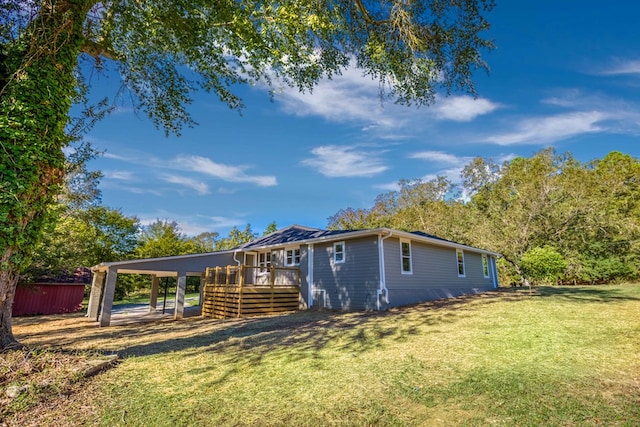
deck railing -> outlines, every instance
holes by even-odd
[[[202,314],[207,317],[220,318],[242,317],[296,310],[300,307],[300,272],[298,268],[286,267],[265,267],[241,265],[237,266],[216,267],[207,268],[205,275],[204,298],[202,308]]]

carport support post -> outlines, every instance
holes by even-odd
[[[101,296],[104,286],[105,272],[101,271],[94,271],[92,281],[91,291],[88,303],[87,312],[87,317],[96,321],[97,321],[100,303]]]
[[[177,284],[174,316],[175,321],[184,317],[184,306],[186,283],[186,272],[178,272]]]
[[[115,267],[110,267],[106,275],[106,283],[104,291],[104,297],[102,301],[102,305],[100,314],[99,319],[99,323],[101,327],[110,325],[110,321],[112,312],[112,308],[114,297],[117,278],[117,271]]]
[[[159,289],[159,279],[157,275],[153,275],[152,278],[152,283],[150,299],[149,310],[151,312],[155,312],[156,310],[157,304],[157,300]]]

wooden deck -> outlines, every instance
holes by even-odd
[[[207,269],[205,279],[202,308],[202,315],[218,319],[255,316],[298,310],[300,306],[300,299],[299,270],[295,268],[269,267],[260,273],[267,273],[263,275],[256,274],[258,267],[250,266],[229,266],[225,268],[218,267]]]

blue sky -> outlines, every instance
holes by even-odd
[[[601,158],[614,149],[640,158],[640,24],[640,3],[629,1],[499,1],[488,17],[492,27],[487,34],[498,47],[485,55],[491,73],[477,72],[475,78],[478,99],[461,93],[439,98],[433,107],[411,108],[378,101],[377,83],[364,78],[358,70],[348,70],[341,77],[321,83],[310,95],[285,89],[271,101],[265,88],[245,87],[239,90],[246,106],[241,115],[220,102],[214,95],[199,95],[189,110],[200,126],[184,130],[181,137],[166,137],[148,120],[125,106],[95,126],[87,138],[106,154],[89,165],[105,173],[101,183],[103,204],[140,218],[144,225],[159,219],[177,221],[187,235],[213,230],[225,235],[231,227],[249,224],[258,233],[274,220],[280,228],[294,223],[324,228],[328,218],[344,207],[370,207],[377,195],[394,189],[400,179],[431,178],[441,174],[458,181],[460,169],[476,155],[501,161],[532,154],[550,145],[583,161]],[[115,77],[93,76],[93,91],[114,98],[120,84]]]

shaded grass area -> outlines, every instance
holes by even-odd
[[[531,296],[528,290],[510,289],[481,295],[431,302],[380,313],[301,312],[289,315],[228,321],[201,319],[114,328],[90,328],[76,316],[58,316],[47,321],[46,331],[33,324],[16,324],[16,332],[27,344],[42,347],[63,345],[74,350],[116,352],[124,359],[117,367],[86,382],[61,404],[40,407],[38,420],[54,419],[60,425],[77,423],[85,412],[98,414],[85,422],[91,425],[511,425],[640,425],[640,284],[626,285],[553,288],[535,288]],[[26,425],[34,421],[26,410],[9,421]]]
[[[0,354],[0,391],[4,392],[0,396],[0,426],[6,418],[18,413],[29,411],[33,408],[51,399],[55,399],[72,394],[76,384],[84,378],[87,369],[95,358],[100,357],[94,352],[84,351],[34,350],[22,349]]]

